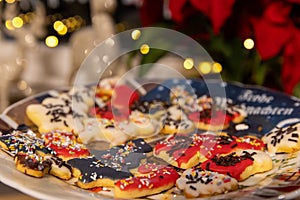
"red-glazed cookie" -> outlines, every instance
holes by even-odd
[[[56,156],[61,158],[64,160],[68,160],[72,158],[77,158],[86,157],[90,155],[90,153],[86,147],[82,144],[81,144],[76,141],[76,137],[71,132],[59,131],[53,131],[42,135],[42,139],[46,140],[45,141],[45,145],[51,148],[52,149],[56,152]]]
[[[198,108],[196,111],[189,113],[188,118],[195,123],[196,127],[203,130],[209,130],[214,131],[223,130],[229,127],[230,123],[238,123],[242,122],[247,115],[247,114],[242,108],[237,105],[232,104],[228,99],[226,103],[227,104],[220,106],[222,105],[217,104],[216,100],[210,97],[204,96],[202,96],[197,100]]]
[[[218,135],[207,133],[195,133],[191,134],[179,134],[172,136],[168,138],[164,141],[157,143],[154,149],[154,156],[161,158],[173,166],[178,167],[183,169],[187,169],[192,167],[208,159],[210,159],[217,155],[228,154],[236,150],[241,149],[251,149],[260,150],[264,149],[264,143],[260,140],[256,138],[248,137],[240,137],[232,136],[224,133],[216,134]]]
[[[211,159],[201,163],[201,168],[207,170],[216,172],[228,175],[234,178],[239,181],[245,180],[250,176],[254,174],[270,170],[273,166],[271,157],[263,151],[251,150],[241,150],[227,155],[220,155],[216,156]]]
[[[172,167],[160,165],[152,164],[146,164],[139,167],[138,172],[142,174],[136,176],[120,180],[115,183],[114,192],[114,198],[129,198],[131,199],[159,193],[165,190],[169,189],[175,185],[176,181],[179,177],[179,175],[176,170]]]

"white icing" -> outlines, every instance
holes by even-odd
[[[300,132],[299,134],[300,127],[300,123],[296,123],[298,124],[288,126],[283,128],[278,128],[274,129],[263,137],[262,140],[267,144],[267,148],[270,153],[274,153],[283,152],[289,153],[297,151],[300,149]]]
[[[207,195],[219,194],[235,189],[237,189],[238,185],[238,184],[237,180],[226,175],[221,174],[214,172],[206,171],[202,171],[199,169],[188,169],[183,172],[183,173],[180,178],[176,180],[176,185],[180,190],[184,190],[184,193],[189,195],[187,196],[192,197],[197,197]]]

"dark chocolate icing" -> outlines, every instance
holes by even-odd
[[[111,167],[117,170],[128,171],[135,168],[139,166],[141,160],[146,158],[146,153],[152,152],[152,147],[148,144],[142,139],[140,138],[141,139],[137,139],[129,141],[124,144],[113,147],[107,150],[97,152],[96,157],[97,158],[106,166]]]
[[[97,180],[98,179],[106,178],[114,180],[116,180],[130,177],[133,175],[129,172],[114,169],[103,164],[98,160],[94,157],[90,157],[88,158],[75,158],[67,161],[68,164],[77,169],[80,171],[81,175],[79,178],[80,181],[84,183],[89,183]]]

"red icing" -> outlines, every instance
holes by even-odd
[[[220,137],[210,134],[204,134],[197,133],[190,135],[175,135],[171,137],[164,141],[157,143],[154,149],[154,153],[158,156],[161,151],[164,151],[172,157],[172,159],[176,161],[179,167],[184,163],[188,163],[188,162],[195,154],[199,153],[207,159],[212,158],[217,155],[229,153],[237,149],[249,149],[262,150],[264,147],[264,143],[260,140],[252,138],[251,140],[246,138],[241,138],[233,136],[231,137],[226,137],[222,139],[227,141],[225,144]],[[250,143],[247,142],[250,141]]]
[[[253,164],[253,160],[252,160],[248,158],[248,159],[241,160],[240,162],[234,165],[225,166],[219,165],[211,160],[208,160],[206,161],[201,164],[201,168],[204,169],[216,172],[227,175],[229,175],[234,178],[238,180],[238,181],[242,179],[241,178],[240,176],[247,167]],[[207,165],[209,165],[209,169],[206,168]]]
[[[54,131],[56,132],[49,132],[41,137],[45,140],[45,144],[48,148],[49,147],[55,151],[57,156],[59,157],[70,158],[82,157],[90,155],[90,154],[87,148],[85,148],[82,144],[78,143],[77,144],[76,138],[72,133],[68,132],[58,131]]]
[[[121,86],[117,86],[114,88],[114,92],[112,97],[112,101],[113,105],[115,105],[119,107],[127,107],[127,108],[133,103],[139,99],[139,94],[130,87],[125,85],[119,85]]]
[[[119,85],[121,86],[116,86],[112,91],[112,95],[108,101],[107,100],[106,107],[104,108],[91,108],[90,113],[94,116],[96,116],[101,118],[105,118],[110,120],[113,119],[117,121],[127,119],[130,114],[130,109],[129,109],[132,104],[139,99],[139,97],[138,93],[128,86],[124,85]]]
[[[202,122],[206,124],[215,125],[217,126],[222,124],[227,125],[236,117],[238,116],[238,114],[231,116],[233,115],[227,115],[223,110],[219,110],[215,111],[214,112],[212,116],[211,109],[205,109],[204,111],[198,112],[193,112],[188,115],[188,117],[191,121],[196,122]]]
[[[161,165],[150,164],[146,164],[139,167],[138,170],[141,174],[143,171],[143,175],[141,175],[129,178],[118,180],[115,184],[115,186],[119,188],[123,191],[128,191],[137,189],[144,190],[149,190],[159,188],[163,186],[171,184],[172,185],[174,185],[179,177],[179,175],[176,170],[172,167],[165,166]]]

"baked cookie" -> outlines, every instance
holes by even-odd
[[[119,127],[119,126],[116,125],[114,120],[103,119],[99,119],[99,123],[100,133],[103,134],[106,139],[110,144],[112,146],[119,145],[124,143],[128,140],[132,138],[132,136],[130,136],[129,132],[122,131]]]
[[[144,114],[146,114],[151,118],[157,119],[160,120],[166,113],[167,108],[171,105],[167,102],[166,102],[154,100],[152,101],[136,101],[130,106],[130,110],[133,111],[138,111]]]
[[[238,184],[237,180],[227,175],[220,174],[216,172],[213,172],[200,169],[188,169],[183,172],[183,173],[179,179],[177,179],[176,184],[177,188],[183,191],[184,195],[188,198],[205,197],[224,193],[238,189]]]
[[[119,77],[111,77],[109,78],[105,78],[100,81],[97,86],[96,91],[96,95],[100,97],[102,96],[106,96],[110,97],[112,96],[113,90],[115,87],[119,79]]]
[[[145,138],[150,137],[156,135],[160,132],[162,125],[161,121],[155,119],[150,117],[148,114],[145,114],[139,111],[135,110],[136,111],[132,111],[130,115],[128,120],[120,121],[117,124],[118,128],[128,135],[132,137],[140,138],[139,137]]]
[[[21,172],[27,175],[40,178],[44,176],[45,173],[50,169],[51,163],[48,159],[46,159],[42,156],[40,156],[36,154],[30,153],[26,153],[20,152],[16,154],[15,159],[16,169]]]
[[[90,107],[94,106],[95,102],[95,88],[93,87],[74,87],[69,90],[68,94],[71,101],[72,110],[74,110],[80,113],[82,112],[87,113],[89,112]]]
[[[101,128],[101,121],[103,121],[98,119],[100,118],[88,118],[83,120],[84,127],[83,131],[79,132],[78,135],[78,141],[84,144],[88,144],[89,142],[98,141],[104,141],[109,142],[101,131],[100,126]]]
[[[44,99],[41,104],[31,104],[26,107],[26,114],[31,121],[37,126],[40,133],[49,132],[53,130],[63,130],[71,132],[77,133],[83,129],[82,120],[87,117],[86,113],[82,112],[83,111],[77,112],[72,110],[71,100],[68,95],[65,94],[57,97],[51,97]]]
[[[282,128],[276,128],[270,132],[263,136],[262,140],[266,143],[268,152],[273,153],[292,153],[297,151],[300,150],[300,123],[290,125],[286,127]]]
[[[188,113],[190,112],[194,112],[198,110],[197,97],[197,95],[193,92],[195,91],[191,91],[193,89],[189,87],[190,91],[187,90],[187,87],[183,85],[178,85],[170,89],[170,100],[172,105],[178,106]]]
[[[50,132],[41,135],[41,138],[45,141],[45,145],[50,148],[54,150],[56,152],[56,156],[64,160],[67,160],[73,158],[77,158],[86,157],[90,155],[90,153],[86,147],[82,144],[77,142],[76,138],[73,133],[65,131],[61,131],[58,130]]]
[[[186,115],[179,106],[172,106],[168,108],[167,111],[165,118],[163,120],[163,127],[160,132],[164,134],[186,133],[189,133],[195,130],[195,127],[193,122],[188,119]]]
[[[214,99],[205,95],[206,96],[199,97],[198,102],[198,109],[196,112],[192,112],[188,114],[188,118],[194,122],[197,128],[204,130],[217,131],[226,129],[229,127],[230,123],[239,123],[243,121],[247,116],[247,113],[241,108],[237,105],[232,104],[228,99],[224,107],[224,105],[220,103],[216,103]]]
[[[187,169],[192,167],[208,159],[212,158],[217,155],[228,154],[234,151],[241,149],[253,149],[260,150],[264,149],[264,143],[257,138],[251,137],[238,137],[229,135],[225,133],[212,134],[210,133],[192,133],[188,134],[177,134],[167,138],[166,140],[158,142],[155,146],[153,152],[154,156],[158,157],[164,160],[170,164],[176,167],[183,169]]]
[[[48,173],[60,179],[64,180],[68,180],[72,178],[72,167],[69,165],[63,160],[62,159],[55,156],[46,156],[45,159],[47,159],[50,163],[51,161],[51,165],[49,170]]]
[[[126,198],[128,199],[137,198],[149,195],[156,194],[169,189],[173,187],[176,181],[179,177],[179,175],[176,170],[172,167],[160,165],[152,164],[146,164],[139,167],[138,170],[140,174],[135,176],[123,179],[116,181],[114,188],[114,198]]]
[[[29,130],[27,132],[17,131],[19,130],[15,130],[10,133],[11,134],[5,134],[7,135],[0,136],[0,147],[9,152],[11,154],[10,155],[14,156],[20,152],[34,154],[34,153],[38,154],[42,156],[49,155],[55,155],[56,153],[54,150],[46,146],[45,145],[43,140],[38,138],[37,138],[36,134]]]
[[[80,188],[87,189],[98,187],[113,187],[115,181],[132,176],[131,172],[119,171],[110,167],[108,167],[103,164],[97,159],[94,157],[89,157],[87,158],[75,158],[67,161],[68,164],[72,166],[72,173],[74,177],[78,178],[78,181],[76,183]]]
[[[97,152],[96,154],[96,158],[102,163],[106,166],[113,168],[119,171],[129,171],[134,169],[138,167],[142,161],[143,162],[147,158],[147,154],[151,154],[152,152],[152,147],[143,140],[143,139],[140,138],[138,139],[128,141],[124,144],[117,146],[111,148],[107,150]]]
[[[203,169],[229,175],[239,181],[242,181],[255,174],[271,170],[273,166],[272,158],[266,153],[262,151],[252,150],[240,150],[227,155],[221,155],[213,157],[213,158],[202,163],[201,164],[202,169]]]

